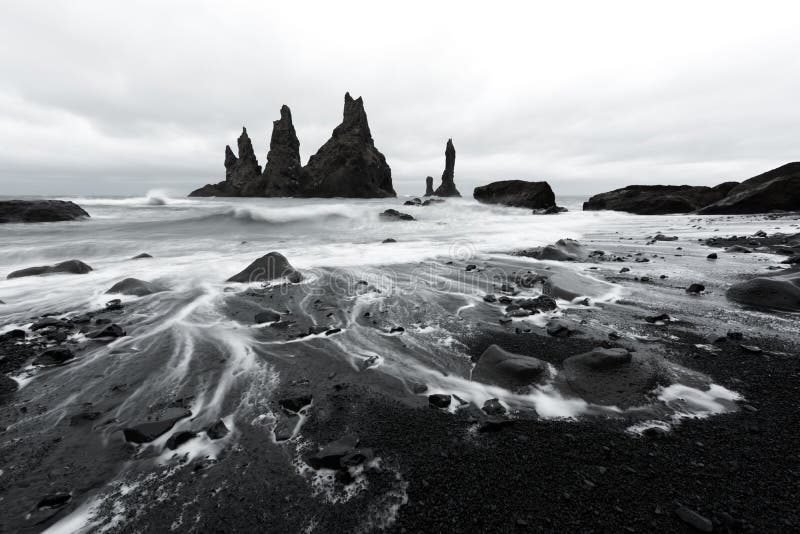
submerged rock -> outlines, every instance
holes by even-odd
[[[133,278],[127,278],[113,285],[110,289],[106,291],[106,294],[119,294],[137,296],[144,296],[165,291],[166,291],[166,288],[153,283]]]
[[[680,186],[645,185],[633,185],[592,196],[583,206],[583,211],[596,210],[612,210],[647,215],[679,213],[689,213],[721,199],[732,189],[736,186],[737,182],[727,182],[713,187],[684,185]]]
[[[304,170],[308,182],[303,196],[326,197],[377,198],[396,196],[392,183],[391,170],[381,152],[375,147],[369,126],[362,98],[354,99],[346,92],[342,123],[334,129],[332,136],[310,159]]]
[[[31,267],[15,271],[8,275],[6,279],[21,278],[19,277],[35,276],[47,274],[85,274],[93,270],[90,266],[78,260],[70,260],[50,266],[45,266]]]
[[[473,195],[476,200],[483,203],[500,204],[508,206],[535,209],[547,209],[555,206],[555,195],[547,182],[536,182],[517,180],[505,180],[491,183],[487,185],[475,188]]]
[[[76,204],[70,201],[52,200],[7,200],[0,202],[0,223],[22,223],[67,221],[91,217],[86,211]]]
[[[793,211],[800,210],[800,162],[792,162],[744,181],[729,190],[725,196],[702,208],[698,213],[705,214],[738,214],[761,213],[776,211]]]
[[[185,443],[197,437],[197,433],[193,431],[184,430],[186,431],[179,431],[171,435],[167,441],[165,445],[167,449],[174,450],[178,448]]]
[[[210,439],[215,440],[223,438],[229,433],[229,430],[222,419],[217,421],[206,430],[207,435]]]
[[[137,444],[148,443],[153,441],[173,428],[176,423],[181,420],[192,415],[190,410],[179,408],[169,408],[156,420],[142,423],[122,429],[126,441]]]
[[[36,365],[50,366],[51,365],[59,365],[67,362],[75,358],[74,353],[69,349],[65,347],[54,347],[46,350],[39,354],[33,362]]]
[[[484,383],[496,385],[510,389],[529,385],[540,381],[548,376],[548,366],[545,362],[534,357],[521,355],[506,351],[497,345],[491,345],[479,357],[472,373],[472,379]]]
[[[446,162],[445,169],[442,175],[442,181],[440,186],[435,190],[434,195],[442,197],[460,197],[461,195],[458,191],[454,183],[454,169],[456,154],[454,147],[452,143],[452,139],[448,139],[446,146],[445,153]]]
[[[302,280],[302,276],[288,261],[282,254],[273,251],[254,261],[242,271],[227,280],[229,282],[249,283],[270,281],[281,278],[284,278],[293,283],[297,283]]]
[[[398,220],[407,221],[412,221],[416,219],[412,216],[398,211],[393,209],[388,209],[380,214],[380,218],[384,220],[389,220],[400,221]]]

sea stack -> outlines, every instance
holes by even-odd
[[[446,162],[445,169],[442,176],[442,183],[436,190],[434,194],[443,197],[460,197],[461,195],[456,188],[454,182],[454,169],[456,153],[452,143],[452,139],[448,139],[446,146],[445,153]]]
[[[273,129],[267,159],[261,179],[256,187],[250,190],[245,189],[246,196],[262,196],[273,197],[296,196],[300,195],[303,186],[301,161],[299,150],[300,144],[293,125],[291,111],[288,106],[282,105],[280,112],[280,119],[273,122]]]
[[[229,197],[242,196],[244,189],[259,181],[261,173],[261,169],[254,152],[252,143],[244,126],[238,141],[238,159],[228,144],[225,150],[225,158],[226,180],[217,184],[209,184],[192,192],[189,196],[205,197],[210,196],[222,196]]]
[[[433,187],[433,177],[429,176],[427,177],[426,178],[426,191],[424,196],[433,196],[435,193]]]
[[[383,154],[375,147],[361,97],[354,99],[346,92],[342,123],[334,129],[332,136],[310,159],[304,170],[307,177],[307,186],[304,196],[313,197],[340,197],[363,198],[395,197],[391,176],[391,170],[387,163]]]

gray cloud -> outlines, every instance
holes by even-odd
[[[456,180],[462,192],[494,178],[548,179],[561,194],[587,194],[634,183],[716,183],[728,179],[741,179],[798,158],[800,131],[800,36],[794,27],[800,10],[794,3],[674,2],[662,8],[639,2],[529,3],[408,2],[391,7],[371,2],[307,2],[276,6],[260,2],[29,2],[4,5],[0,25],[0,179],[4,194],[139,194],[158,186],[182,193],[222,177],[223,146],[234,143],[242,124],[247,126],[263,164],[271,126],[281,104],[291,105],[304,161],[322,144],[339,121],[344,91],[364,97],[376,143],[391,164],[398,193],[422,193],[425,175],[441,175],[445,139],[453,137],[457,151]]]

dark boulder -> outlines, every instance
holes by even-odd
[[[427,177],[426,178],[426,191],[424,196],[429,197],[427,196],[432,196],[436,193],[435,192],[433,188],[433,177],[429,176]]]
[[[102,339],[117,338],[126,336],[126,332],[118,325],[113,323],[108,325],[103,328],[96,330],[86,334],[87,337],[93,339]]]
[[[514,388],[526,386],[540,381],[548,376],[548,367],[546,363],[536,358],[508,352],[497,345],[491,345],[479,357],[472,373],[472,379],[484,383],[496,385],[506,388]]]
[[[226,280],[229,282],[250,283],[255,282],[264,282],[284,278],[293,283],[299,283],[302,279],[302,275],[296,270],[291,265],[283,255],[277,252],[271,252],[254,261],[246,269]]]
[[[380,214],[380,218],[384,220],[391,221],[412,221],[416,219],[412,216],[398,211],[393,209],[388,209]]]
[[[728,300],[747,306],[769,310],[800,311],[800,270],[792,269],[772,275],[760,276],[752,279],[734,284],[725,292]]]
[[[719,199],[700,209],[699,214],[738,214],[761,213],[776,211],[795,211],[800,210],[800,162],[793,162],[746,180],[728,191],[724,198]]]
[[[229,430],[225,424],[223,420],[218,420],[205,431],[210,439],[215,440],[223,438],[229,433]]]
[[[288,413],[295,414],[301,411],[302,409],[311,404],[313,397],[311,394],[308,394],[279,400],[279,404],[283,410],[287,411]]]
[[[261,169],[254,152],[252,144],[245,128],[243,126],[242,133],[238,139],[238,158],[228,145],[225,150],[225,162],[226,176],[225,181],[215,184],[209,184],[192,192],[189,196],[200,197],[216,196],[231,197],[242,196],[244,189],[252,186],[260,181]]]
[[[79,206],[70,201],[50,200],[9,200],[0,202],[0,223],[22,223],[67,221],[90,217],[88,213]]]
[[[8,275],[7,279],[48,274],[85,274],[93,270],[90,266],[78,260],[70,260],[50,266],[45,266],[31,267],[15,271]]]
[[[707,256],[707,259],[711,260],[715,260],[719,258],[718,257],[717,253],[712,253]]]
[[[696,283],[692,283],[687,289],[686,287],[686,292],[692,294],[698,294],[704,291],[705,291],[705,286],[702,284]]]
[[[133,278],[127,278],[113,285],[105,294],[119,294],[137,296],[144,296],[160,292],[166,291],[166,288],[153,283]]]
[[[535,209],[546,209],[555,206],[555,195],[547,182],[536,182],[517,180],[507,180],[495,182],[475,188],[473,195],[476,200],[483,203],[500,204],[508,206]]]
[[[131,258],[132,260],[143,259],[151,259],[154,257],[153,256],[147,253],[142,253],[138,255]]]
[[[445,153],[446,162],[444,171],[442,175],[442,181],[440,186],[435,190],[434,195],[442,197],[460,197],[461,195],[458,191],[454,183],[454,169],[456,154],[454,147],[452,143],[452,139],[448,139],[446,146]]]
[[[188,431],[179,431],[171,435],[168,439],[166,443],[166,448],[171,450],[175,450],[179,447],[197,436],[196,432],[186,430]]]
[[[429,406],[435,408],[446,409],[450,407],[451,401],[451,395],[443,394],[432,394],[428,396]]]
[[[0,373],[0,396],[6,395],[10,394],[14,392],[18,389],[18,385],[16,381],[9,377],[4,374]]]
[[[523,298],[515,300],[514,303],[522,309],[526,309],[535,313],[552,311],[558,308],[556,301],[552,297],[545,295],[541,295],[534,298]]]
[[[33,362],[34,364],[46,366],[63,364],[75,358],[75,356],[72,351],[64,347],[53,347],[44,351],[37,356]]]
[[[645,185],[634,185],[593,196],[583,204],[583,210],[609,210],[622,211],[637,214],[650,215],[693,212],[724,197],[737,184],[733,182],[728,182],[713,187],[684,185],[680,186]]]
[[[71,499],[71,494],[66,492],[62,492],[58,493],[47,495],[40,500],[37,505],[38,509],[54,508],[58,508],[63,506],[67,504]]]
[[[375,147],[361,97],[354,100],[348,92],[345,97],[342,123],[334,129],[332,136],[310,159],[304,170],[307,182],[303,196],[320,197],[380,198],[396,196],[392,183],[391,172],[383,154]]]
[[[397,243],[396,239],[392,238],[387,238],[382,241],[383,244]]]
[[[259,324],[264,323],[271,323],[277,321],[279,321],[281,316],[276,312],[270,310],[266,310],[258,313],[254,316],[255,323]]]
[[[482,409],[486,414],[494,416],[498,416],[506,414],[506,409],[500,402],[498,398],[487,399],[483,405]]]
[[[176,423],[182,419],[191,416],[191,411],[180,408],[169,408],[160,417],[155,420],[146,422],[122,429],[126,441],[137,444],[148,443],[153,441],[173,428]]]

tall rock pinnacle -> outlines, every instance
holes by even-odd
[[[435,193],[433,187],[433,177],[429,176],[427,177],[426,178],[426,191],[424,196],[433,196]]]
[[[288,106],[282,105],[280,112],[280,119],[273,121],[273,127],[267,159],[261,179],[242,192],[248,196],[264,196],[271,197],[298,196],[301,190],[302,182],[302,169],[299,151],[299,142],[293,125],[291,111]]]
[[[253,187],[260,182],[261,168],[255,155],[251,141],[244,126],[238,140],[238,158],[231,150],[230,146],[226,146],[224,163],[226,171],[225,181],[215,184],[209,184],[192,192],[189,196],[227,196],[242,196],[244,191]]]
[[[456,153],[452,143],[452,139],[448,139],[445,152],[446,162],[445,169],[442,176],[442,184],[435,190],[435,195],[445,197],[461,196],[454,183],[454,169]]]
[[[315,197],[355,197],[359,198],[390,197],[396,196],[392,183],[391,171],[382,153],[374,146],[362,98],[353,99],[348,92],[345,96],[342,123],[333,130],[332,136],[310,159],[303,172],[307,175],[304,196]]]

